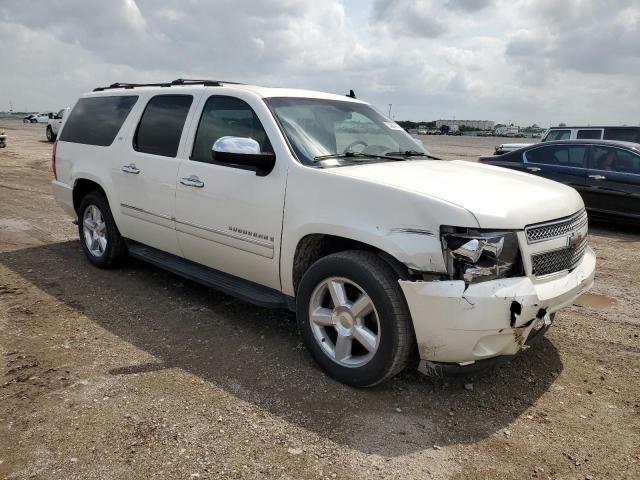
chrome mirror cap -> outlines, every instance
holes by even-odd
[[[258,142],[251,138],[230,136],[224,136],[215,141],[212,147],[212,151],[216,153],[247,154],[260,154],[260,146]]]

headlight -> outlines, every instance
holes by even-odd
[[[463,280],[468,284],[508,277],[516,276],[522,274],[522,263],[520,258],[518,240],[515,232],[473,230],[450,227],[441,227],[441,238],[447,271],[451,279]]]

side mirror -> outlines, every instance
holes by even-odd
[[[216,140],[212,147],[212,160],[216,163],[227,164],[250,170],[255,171],[257,176],[264,176],[270,173],[273,169],[275,165],[275,156],[273,153],[261,152],[258,142],[251,138],[228,136],[224,136]]]

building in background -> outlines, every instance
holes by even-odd
[[[495,125],[493,121],[485,120],[436,120],[436,127],[439,128],[446,124],[449,128],[455,125],[459,127],[463,127],[472,128],[480,130],[493,130]]]

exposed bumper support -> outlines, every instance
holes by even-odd
[[[400,281],[412,316],[420,357],[422,361],[452,364],[465,366],[478,361],[506,355],[514,355],[522,349],[534,326],[541,321],[544,314],[551,314],[568,305],[592,286],[595,272],[595,253],[588,247],[581,263],[570,273],[542,280],[533,280],[528,277],[509,278],[479,283],[465,287],[464,281],[446,281],[422,282]],[[422,369],[430,365],[422,362]]]

